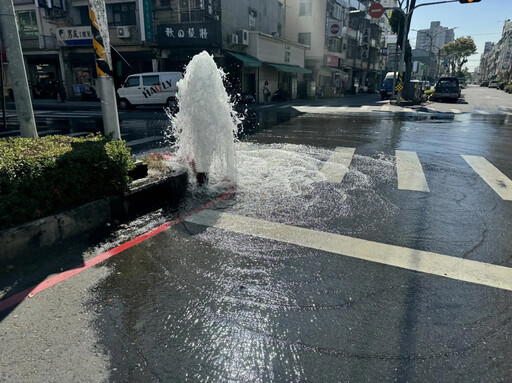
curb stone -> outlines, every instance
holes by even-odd
[[[170,200],[180,198],[184,193],[188,184],[188,175],[185,171],[131,190],[122,196],[114,196],[82,205],[76,208],[36,220],[11,228],[0,231],[0,263],[26,257],[36,253],[42,249],[57,245],[63,241],[93,233],[106,227],[107,223],[116,220],[123,221],[142,213],[148,212],[159,207]]]

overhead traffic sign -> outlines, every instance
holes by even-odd
[[[384,6],[382,4],[378,3],[374,3],[369,7],[368,14],[373,18],[379,18],[384,14],[385,10]]]

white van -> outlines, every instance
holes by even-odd
[[[117,91],[119,104],[121,108],[132,108],[138,105],[166,105],[170,107],[175,106],[177,89],[177,82],[183,78],[182,72],[150,72],[146,73],[133,74],[127,77],[123,85]]]

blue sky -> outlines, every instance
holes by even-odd
[[[442,26],[450,28],[458,27],[455,31],[455,38],[466,36],[472,36],[477,47],[478,54],[470,57],[467,66],[472,71],[479,63],[479,59],[484,47],[486,41],[498,42],[500,38],[505,19],[512,19],[512,0],[481,0],[481,2],[469,4],[450,3],[421,7],[415,10],[413,16],[411,26],[412,29],[429,29],[431,21],[440,21]],[[411,30],[409,37],[412,46],[415,47],[416,37],[416,32]],[[435,0],[418,0],[416,5],[437,1]]]

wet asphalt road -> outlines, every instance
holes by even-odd
[[[1,358],[12,370],[3,371],[7,381],[35,381],[35,375],[46,381],[71,381],[163,382],[511,382],[512,293],[507,290],[354,258],[283,240],[272,240],[238,232],[236,227],[226,230],[186,221],[106,261],[105,266],[82,273],[76,282],[70,281],[19,306],[0,325],[0,338],[8,339]],[[239,144],[239,186],[233,196],[213,207],[214,212],[286,225],[278,229],[296,228],[366,240],[371,249],[385,244],[512,268],[512,207],[464,159],[461,155],[482,156],[511,179],[512,123],[507,115],[393,115],[372,113],[312,114],[275,110],[257,114]],[[144,217],[114,231],[107,241],[89,251],[92,255],[206,203],[222,193],[223,188],[198,189],[193,187],[178,205]],[[429,192],[398,189],[397,150],[417,153]],[[320,171],[337,147],[356,148],[343,182],[327,182]],[[9,352],[21,337],[19,345],[34,349],[23,363]],[[37,366],[42,355],[44,362],[38,374],[22,366]],[[31,320],[46,323],[47,331],[32,324]],[[91,357],[91,363],[81,362],[80,355]],[[68,355],[59,360],[57,351]]]

